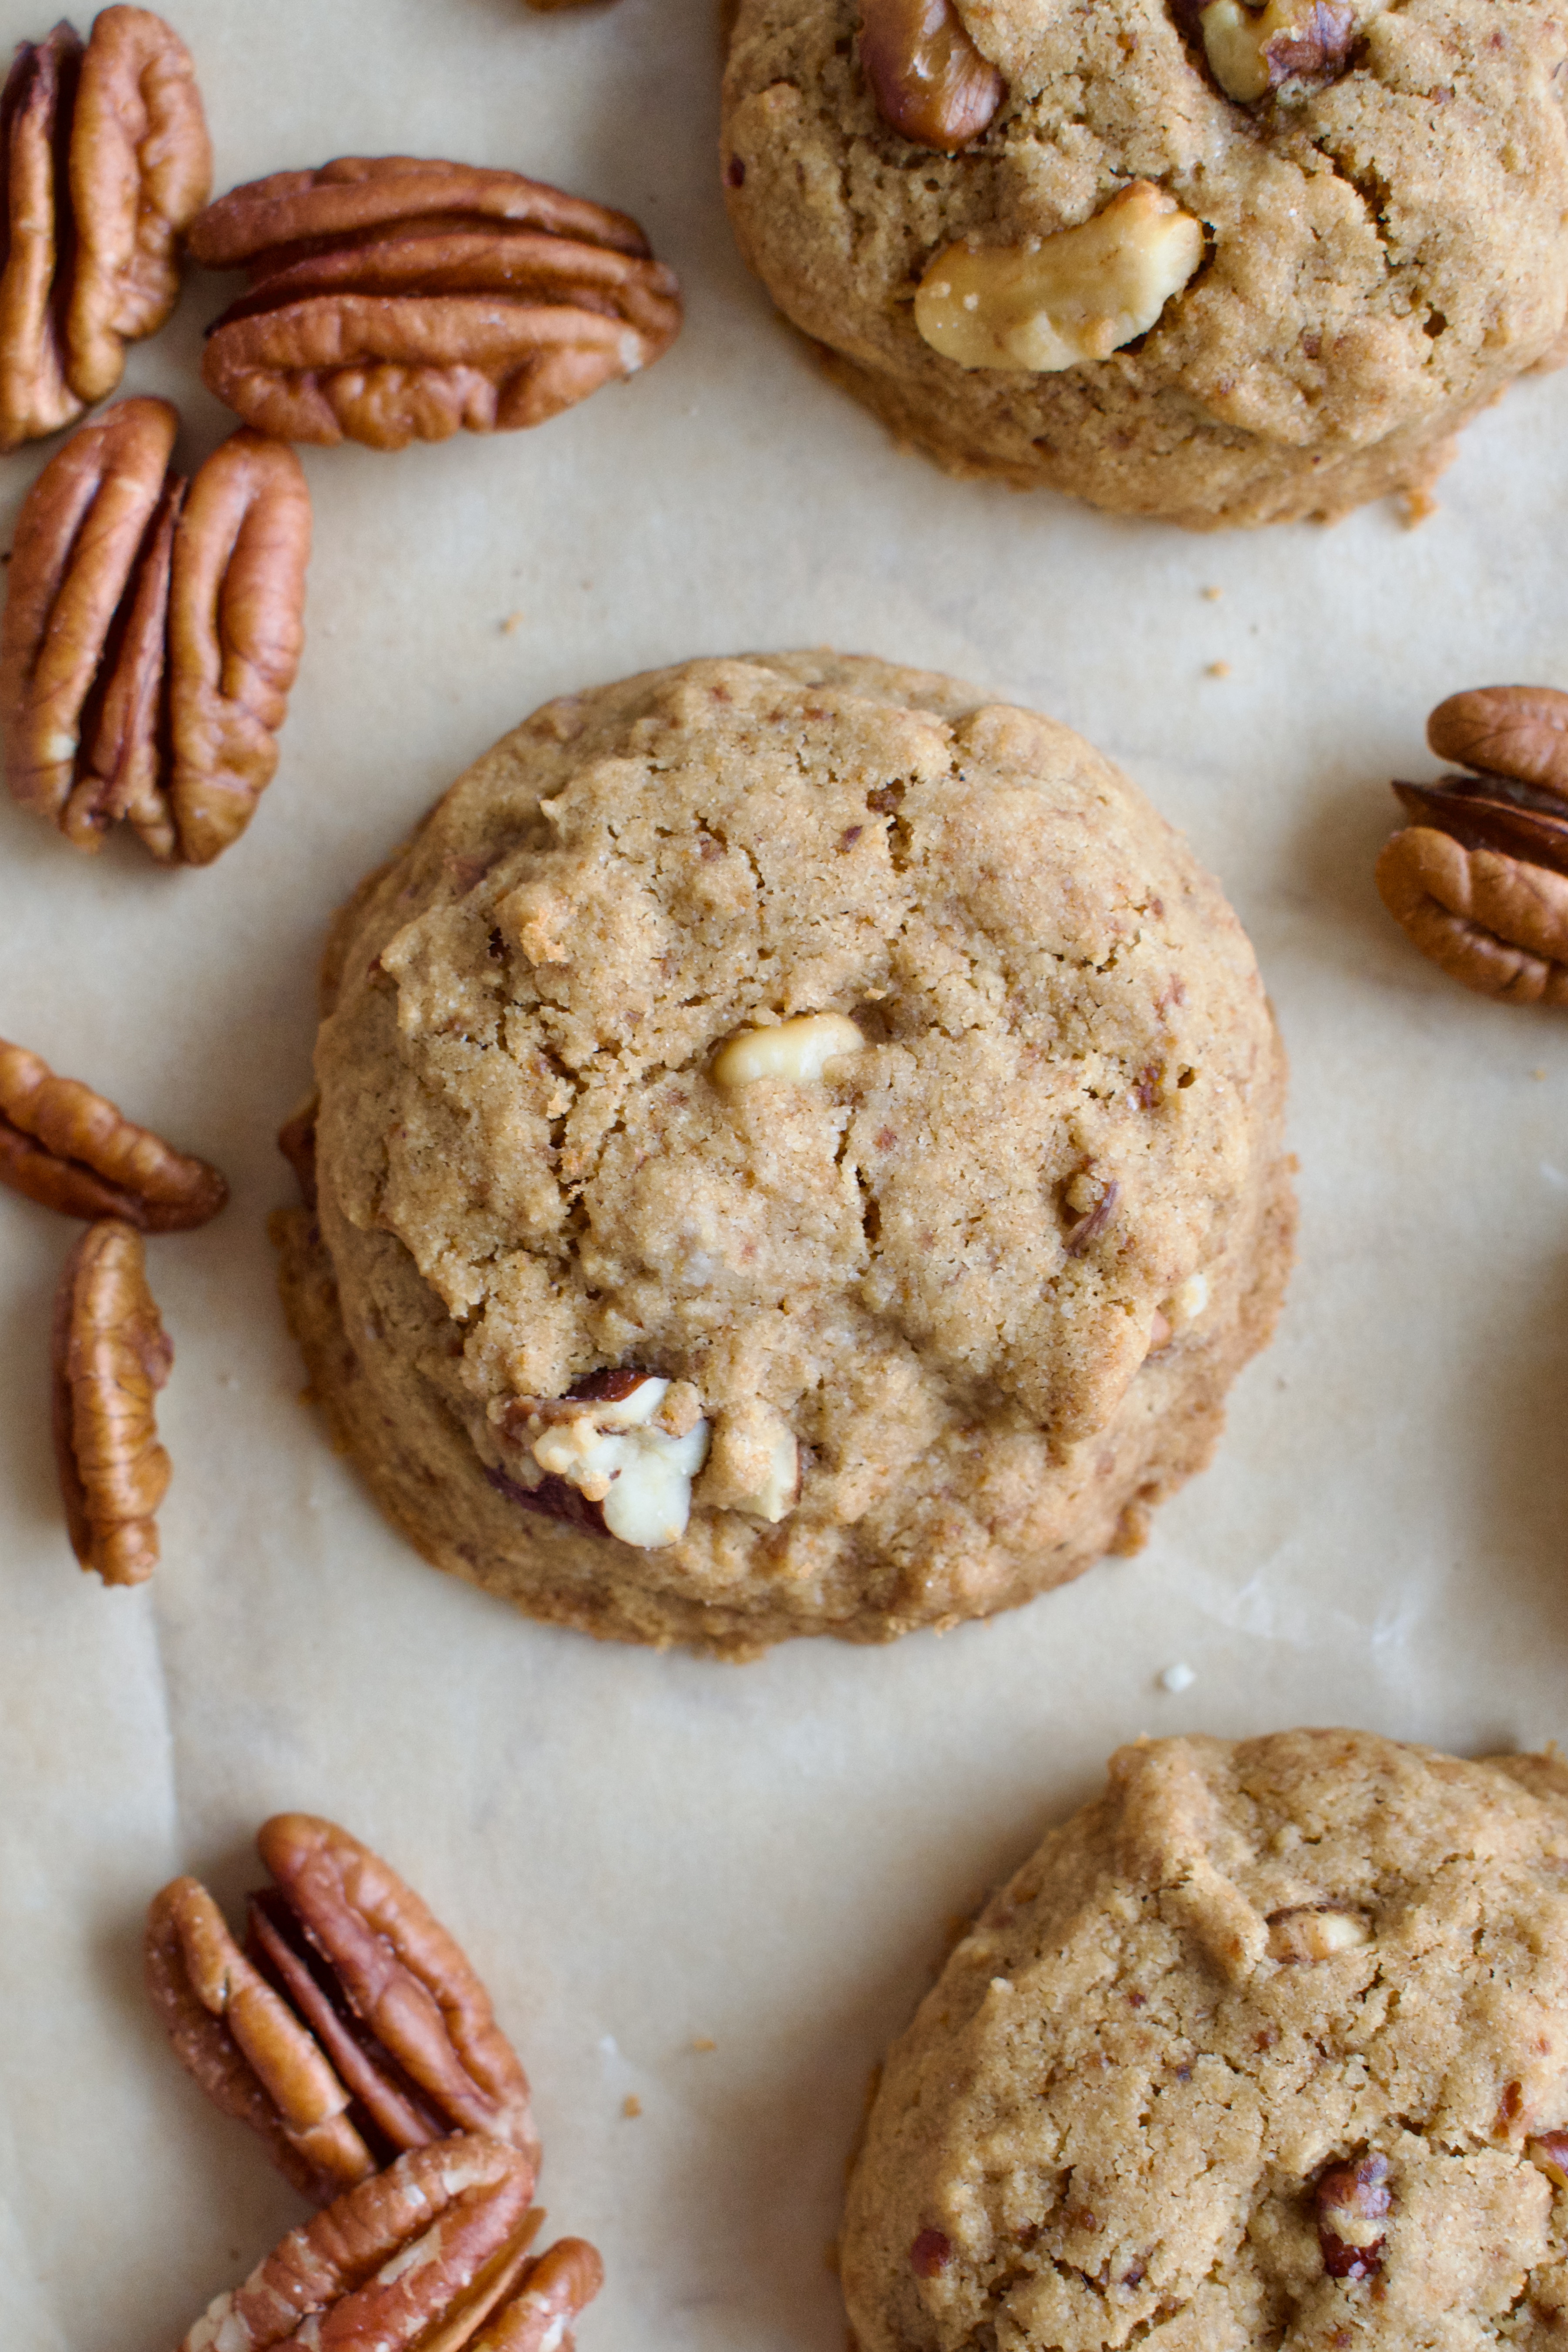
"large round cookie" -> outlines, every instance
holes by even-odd
[[[1135,2344],[1154,2352],[1456,2352],[1507,2344],[1545,2352],[1568,2341],[1568,1770],[1556,1757],[1505,1757],[1473,1765],[1352,1731],[1301,1731],[1232,1745],[1205,1738],[1137,1744],[1112,1758],[1106,1794],[1049,1836],[964,1937],[888,2063],[850,2189],[841,2268],[859,2352],[1092,2352]]]
[[[285,1292],[321,1397],[386,1508],[428,1559],[538,1613],[608,1635],[745,1653],[784,1636],[824,1631],[868,1641],[1016,1604],[1140,1537],[1147,1507],[1208,1458],[1228,1381],[1272,1327],[1289,1250],[1282,1057],[1248,943],[1213,881],[1125,779],[1068,730],[946,679],[829,654],[699,662],[549,704],[469,771],[340,919],[317,1056],[319,1213],[289,1225]]]
[[[1390,490],[1419,491],[1445,462],[1454,430],[1549,351],[1568,302],[1568,145],[1563,119],[1563,12],[1530,0],[1275,0],[1264,16],[1235,0],[1205,13],[1202,0],[960,0],[957,32],[999,76],[997,112],[970,144],[947,154],[892,127],[864,66],[860,22],[877,20],[882,90],[900,27],[936,23],[927,62],[941,50],[947,1],[741,0],[725,83],[723,176],[739,243],[786,315],[820,344],[835,375],[895,429],[952,469],[1055,487],[1104,506],[1198,527],[1331,516]],[[1118,257],[1079,252],[1120,289],[1085,331],[1096,355],[1074,359],[1030,331],[973,365],[925,341],[916,320],[952,272],[936,257],[968,240],[988,271],[1001,248],[1025,258],[1094,219],[1117,221]],[[1275,70],[1297,69],[1274,90],[1243,104],[1218,86],[1208,43],[1228,77],[1267,35]],[[1121,227],[1165,244],[1153,289],[1125,253]],[[949,341],[963,309],[990,310],[963,280],[947,299]],[[1016,284],[997,296],[1015,328],[1021,295]]]

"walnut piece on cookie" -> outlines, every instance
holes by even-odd
[[[540,1614],[604,1635],[746,1654],[793,1633],[877,1640],[1016,1604],[1138,1539],[1150,1506],[1208,1458],[1227,1383],[1271,1328],[1289,1257],[1291,1204],[1279,1137],[1284,1064],[1249,947],[1216,887],[1125,780],[1068,730],[948,679],[821,653],[693,663],[549,704],[475,766],[339,919],[316,1069],[321,1099],[287,1130],[315,1201],[282,1219],[285,1298],[328,1415],[390,1514],[429,1559]]]
[[[1568,2308],[1568,1767],[1553,1754],[1464,1762],[1355,1731],[1302,1730],[1233,1744],[1205,1737],[1140,1742],[1111,1758],[1106,1793],[1056,1830],[984,1908],[888,2059],[852,2178],[840,2246],[845,2298],[861,2352],[965,2352],[994,2342],[1014,2352],[1104,2352],[1127,2344],[1247,2347],[1552,2344]]]
[[[1568,309],[1568,129],[1559,94],[1568,65],[1568,22],[1547,0],[1111,0],[1075,8],[1015,0],[739,0],[725,75],[720,175],[742,253],[836,378],[892,430],[950,470],[1058,488],[1100,505],[1200,529],[1335,516],[1387,492],[1422,498],[1449,457],[1457,429],[1556,346]]]

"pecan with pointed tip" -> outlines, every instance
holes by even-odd
[[[987,130],[1007,95],[1005,80],[974,45],[952,0],[863,0],[859,41],[860,62],[882,120],[911,142],[951,153],[971,143]]]
[[[1385,2242],[1385,2221],[1392,2204],[1387,2158],[1371,2154],[1355,2162],[1332,2166],[1320,2177],[1313,2193],[1321,2252],[1327,2275],[1336,2279],[1363,2280],[1381,2271]]]
[[[250,1896],[245,1977],[223,1973],[238,1950],[195,1882],[178,1881],[155,1899],[148,1922],[148,1979],[184,2063],[223,2107],[253,2125],[289,2178],[324,2196],[398,2153],[465,2131],[481,2131],[538,2161],[526,2077],[464,1952],[388,1864],[338,1825],[304,1814],[280,1814],[261,1825],[258,1849],[277,1884]],[[268,2005],[255,1999],[258,1985],[268,1990]]]
[[[402,157],[339,159],[314,172],[279,173],[236,190],[208,207],[193,226],[189,249],[205,267],[247,269],[253,284],[210,328],[202,373],[208,387],[249,422],[284,439],[334,444],[347,436],[388,450],[467,430],[510,430],[541,423],[613,378],[631,375],[658,358],[673,339],[681,320],[677,283],[628,218],[503,170]]]
[[[603,2264],[596,2249],[585,2240],[568,2238],[558,2242],[525,2265],[517,2288],[471,2345],[471,2352],[573,2352],[572,2323],[600,2291],[604,2279]]]
[[[166,401],[127,399],[75,434],[37,478],[18,521],[0,635],[0,716],[12,795],[56,824],[77,847],[96,851],[111,824],[124,817],[161,861],[206,864],[242,831],[278,762],[277,735],[300,656],[311,511],[302,472],[291,450],[243,430],[215,451],[188,487],[168,466],[179,419]]]
[[[0,280],[0,449],[58,429],[113,388],[122,371],[125,344],[155,332],[172,310],[179,288],[178,239],[211,192],[211,147],[189,53],[169,26],[145,8],[115,5],[100,13],[86,46],[63,20],[42,44],[20,43],[0,100],[5,260]]]
[[[52,1336],[54,1443],[69,1538],[79,1563],[112,1585],[138,1584],[151,1575],[160,1555],[154,1515],[168,1486],[171,1464],[156,1434],[153,1397],[168,1377],[174,1352],[145,1281],[142,1237],[123,1222],[108,1220],[89,1226],[68,1256],[57,1296]]]
[[[155,1134],[127,1120],[115,1106],[79,1081],[57,1076],[38,1055],[0,1038],[0,1180],[41,1204],[78,1217],[119,1219],[144,1232],[180,1231],[200,1226],[218,1213],[228,1196],[222,1174],[204,1161],[176,1151]]]
[[[183,2339],[178,2352],[206,2352],[216,2344],[228,2352],[269,2352],[272,2347],[306,2344],[352,2352],[461,2352],[518,2284],[540,2217],[530,2210],[536,2168],[526,2155],[484,2136],[465,2136],[405,2153],[386,2171],[362,2181],[284,2239],[239,2287],[216,2300]]]
[[[1432,786],[1396,782],[1392,789],[1415,823],[1390,838],[1378,861],[1375,880],[1385,905],[1425,953],[1476,992],[1521,1003],[1568,1003],[1568,695],[1543,688],[1501,687],[1457,695],[1436,707],[1428,723],[1428,740],[1436,753],[1465,761],[1476,772],[1445,776]]]

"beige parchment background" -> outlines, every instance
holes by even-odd
[[[75,1570],[60,1523],[46,1434],[48,1303],[72,1228],[7,1195],[0,1212],[0,2341],[16,2352],[162,2352],[302,2213],[247,2134],[207,2110],[170,2059],[140,1992],[138,1922],[156,1885],[194,1868],[232,1904],[253,1880],[252,1827],[285,1804],[331,1812],[393,1858],[467,1943],[533,2074],[552,2225],[598,2240],[611,2283],[582,2333],[587,2352],[840,2352],[844,2328],[826,2255],[867,2072],[925,1983],[948,1927],[1136,1734],[1343,1720],[1473,1753],[1568,1733],[1568,1019],[1483,1004],[1424,966],[1384,917],[1370,881],[1394,773],[1428,774],[1424,713],[1458,686],[1515,677],[1568,685],[1568,375],[1526,383],[1471,431],[1437,517],[1412,534],[1383,509],[1339,526],[1206,541],[937,476],[825,384],[733,257],[716,190],[712,0],[636,0],[543,18],[505,0],[176,0],[207,96],[219,185],[346,152],[443,154],[516,166],[633,211],[685,281],[689,323],[668,360],[536,433],[406,453],[306,452],[317,521],[306,655],[277,780],[245,842],[209,872],[163,875],[126,842],[89,862],[7,803],[0,809],[0,1027],[226,1170],[235,1199],[213,1227],[152,1245],[152,1277],[179,1354],[160,1420],[175,1467],[155,1582],[111,1594]],[[532,1625],[425,1569],[384,1527],[308,1408],[276,1303],[265,1215],[289,1190],[271,1138],[306,1076],[317,942],[331,908],[467,761],[548,694],[697,653],[825,642],[950,669],[1068,719],[1124,764],[1221,875],[1255,938],[1291,1048],[1303,1213],[1300,1265],[1278,1342],[1241,1381],[1217,1465],[1161,1515],[1148,1550],[1005,1620],[876,1653],[801,1643],[744,1669],[608,1648]],[[195,375],[201,327],[226,295],[197,279],[163,337],[132,353],[125,387],[176,396],[196,461],[227,427]],[[5,461],[3,529],[48,450]],[[49,14],[2,0],[0,36],[42,35]],[[1179,1660],[1196,1678],[1175,1696],[1157,1678]]]

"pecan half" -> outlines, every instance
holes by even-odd
[[[71,1548],[82,1568],[98,1571],[106,1584],[136,1584],[150,1576],[160,1557],[154,1515],[169,1484],[171,1464],[156,1435],[153,1398],[169,1375],[174,1352],[145,1281],[142,1235],[121,1222],[110,1220],[89,1226],[68,1255],[57,1295],[52,1338],[54,1444]]]
[[[586,2241],[572,2238],[560,2241],[526,2264],[518,2287],[472,2344],[471,2352],[573,2352],[572,2323],[601,2290],[604,2275],[602,2262],[595,2248]]]
[[[1427,734],[1435,751],[1468,761],[1476,774],[1446,776],[1432,786],[1396,782],[1392,789],[1415,823],[1385,844],[1375,874],[1385,906],[1426,954],[1478,992],[1522,1003],[1568,1003],[1568,696],[1544,688],[1493,688],[1449,698],[1432,713]]]
[[[178,292],[177,240],[210,193],[211,147],[189,53],[171,28],[149,10],[117,5],[100,13],[86,47],[63,21],[43,44],[20,44],[0,101],[0,152],[4,154],[5,257],[0,285],[0,449],[58,429],[113,388],[122,372],[124,345],[153,332],[167,318]]]
[[[631,375],[658,357],[673,339],[681,320],[677,283],[628,218],[508,172],[432,160],[341,158],[313,173],[283,173],[238,189],[209,206],[192,229],[191,253],[209,268],[247,268],[253,286],[211,327],[202,372],[209,388],[251,423],[281,438],[331,444],[348,436],[387,450],[456,432],[518,429],[544,421],[614,377]]]
[[[252,2124],[291,2179],[311,2168],[313,2193],[329,2195],[374,2164],[462,2131],[482,2131],[538,2162],[526,2075],[495,2021],[489,1998],[460,1948],[395,1872],[342,1828],[311,1816],[284,1813],[263,1823],[257,1844],[277,1884],[250,1896],[246,1964],[278,2008],[234,2012],[229,1981],[209,1958],[200,1984],[192,1954],[161,1959],[155,1993],[183,2062],[222,2106]],[[202,1912],[182,1880],[156,1898],[148,1920],[149,1983],[173,1935],[188,1941],[190,1920],[222,1956],[236,1951],[210,1905]],[[207,2024],[195,2025],[192,1999],[207,2012]]]
[[[96,851],[110,825],[123,817],[163,862],[207,863],[242,830],[278,763],[276,736],[299,660],[311,521],[308,488],[292,451],[243,430],[216,450],[188,486],[168,468],[178,415],[163,400],[131,399],[76,433],[38,477],[19,517],[0,636],[0,713],[12,795],[55,824],[78,848]]]
[[[994,118],[1007,92],[1002,75],[977,50],[952,0],[863,0],[859,38],[860,62],[882,120],[911,142],[952,153],[980,137]]]
[[[1371,2154],[1358,2161],[1331,2167],[1319,2179],[1313,2192],[1319,2239],[1325,2272],[1335,2279],[1362,2280],[1381,2271],[1385,2242],[1384,2224],[1392,2202],[1387,2158]]]
[[[265,2352],[286,2343],[355,2352],[459,2352],[516,2284],[540,2217],[530,2211],[535,2168],[526,2157],[493,2139],[470,2135],[408,2152],[384,2172],[364,2180],[289,2235],[238,2288],[215,2301],[181,2342],[180,2352]]]
[[[378,2168],[348,2113],[350,2096],[311,2036],[237,1947],[211,1896],[193,1878],[184,1877],[163,1889],[148,1909],[144,1949],[146,1988],[182,2063],[219,2107],[247,2125],[266,2140],[274,2161],[300,2193],[323,2203]]]
[[[178,1152],[153,1132],[132,1123],[113,1104],[79,1081],[57,1076],[38,1055],[0,1038],[0,1180],[40,1203],[76,1217],[120,1219],[146,1233],[187,1230],[206,1223],[225,1205],[228,1187],[218,1171],[198,1159]]]

